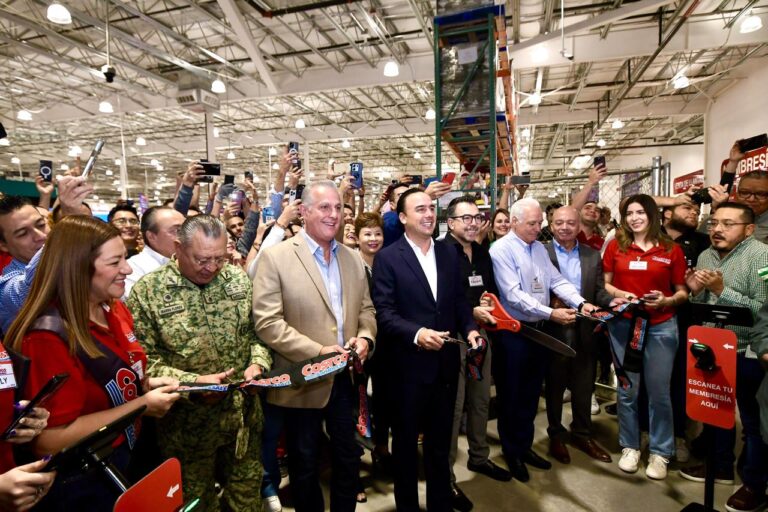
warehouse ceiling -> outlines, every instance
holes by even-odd
[[[308,172],[324,175],[329,158],[341,163],[364,161],[371,191],[395,172],[433,173],[435,153],[434,121],[425,117],[435,99],[432,21],[437,6],[426,0],[313,1],[309,0],[165,0],[151,1],[61,0],[71,13],[71,24],[57,25],[46,19],[49,0],[5,0],[0,11],[0,120],[8,131],[10,146],[0,146],[0,170],[6,177],[35,175],[39,158],[73,166],[72,147],[79,146],[85,158],[98,137],[108,141],[96,172],[97,196],[111,202],[119,195],[117,158],[128,167],[128,196],[144,191],[154,198],[171,194],[176,173],[190,160],[206,157],[206,115],[177,103],[179,90],[209,89],[213,80],[223,81],[227,92],[211,95],[221,105],[207,116],[218,137],[211,138],[216,157],[232,174],[252,169],[264,185],[272,172],[269,149],[291,140],[299,141]],[[768,23],[768,0],[642,0],[636,1],[508,0],[505,7],[513,77],[521,105],[519,120],[521,164],[537,178],[572,172],[580,154],[609,153],[662,144],[701,144],[707,105],[768,53],[768,30],[742,33],[741,24],[753,13]],[[383,70],[389,60],[399,64],[399,76],[385,78]],[[116,75],[110,84],[101,69],[109,62]],[[444,165],[456,169],[456,158],[444,150]],[[676,89],[672,83],[683,74],[689,86]],[[113,113],[99,112],[101,102],[110,102]],[[19,110],[30,112],[31,120],[17,120]],[[300,118],[307,127],[295,128]]]

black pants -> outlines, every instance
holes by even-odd
[[[586,438],[591,437],[591,398],[595,378],[596,366],[596,354],[582,343],[578,343],[575,348],[577,356],[570,358],[557,354],[552,354],[546,378],[546,389],[545,394],[548,423],[548,434],[550,438],[562,438],[567,431],[562,424],[563,394],[566,387],[571,390],[571,403],[573,420],[571,424],[571,435]]]
[[[397,512],[419,512],[418,495],[418,440],[420,425],[423,429],[423,455],[427,486],[427,511],[432,512],[451,512],[451,482],[449,460],[454,408],[456,400],[458,373],[450,378],[440,375],[430,384],[423,383],[419,375],[401,375],[393,387],[398,398],[393,417],[393,459],[396,470],[394,481]]]
[[[519,458],[531,448],[534,436],[534,422],[538,409],[539,398],[549,359],[549,354],[546,348],[516,334],[504,331],[493,347],[492,373],[496,384],[498,413],[498,428],[503,452],[506,457]]]
[[[291,492],[296,512],[321,512],[325,510],[323,495],[319,481],[318,463],[323,420],[330,438],[332,467],[331,471],[330,510],[334,512],[355,511],[360,458],[362,451],[355,439],[355,424],[353,407],[356,396],[348,372],[343,372],[335,377],[329,402],[324,409],[280,408],[284,414]]]

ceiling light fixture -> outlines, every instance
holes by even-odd
[[[67,171],[69,170],[69,166],[65,163],[62,163],[60,167],[60,170],[63,171]]]
[[[615,119],[612,124],[612,129],[617,130],[621,129],[626,125],[619,119]]]
[[[383,73],[385,77],[397,77],[399,74],[399,66],[397,62],[393,60],[386,61],[384,68]]]
[[[269,156],[276,156],[277,154],[277,149],[274,147],[269,147]]]
[[[596,144],[597,144],[598,147],[602,148],[606,146],[606,141],[602,138],[598,140]]]
[[[280,167],[279,167],[278,163],[273,163],[272,168],[274,170],[279,170]]]
[[[436,116],[436,113],[434,109],[433,108],[429,108],[426,112],[425,117],[427,120],[434,120]]]
[[[296,120],[295,124],[295,128],[298,129],[303,129],[307,126],[306,125],[305,121],[301,118],[300,118]]]
[[[160,162],[156,159],[151,159],[150,161],[150,165],[156,167],[158,166]]]
[[[674,89],[682,89],[686,88],[690,85],[690,81],[688,77],[683,74],[679,74],[673,78],[672,83]]]
[[[743,34],[754,32],[761,29],[763,25],[760,17],[755,15],[750,11],[750,15],[743,20],[740,26],[740,33]]]
[[[82,154],[82,150],[78,145],[74,145],[70,147],[68,152],[68,156],[72,157],[76,157]]]
[[[220,136],[220,130],[218,127],[214,127],[213,130],[213,135],[215,138],[219,138]]]
[[[140,136],[136,138],[135,144],[138,146],[146,146],[147,142],[146,141],[143,137]]]
[[[230,150],[227,154],[226,157],[228,160],[233,160],[237,157],[236,156],[234,152]]]
[[[344,139],[342,142],[342,148],[347,149],[351,147],[351,144],[348,139]]]
[[[103,101],[99,103],[99,112],[104,113],[113,113],[114,111],[112,104],[108,101]]]
[[[116,158],[114,161],[114,163],[116,166],[120,166],[122,164],[122,160],[120,158]]]
[[[63,25],[67,25],[72,23],[71,15],[68,9],[64,6],[58,2],[54,2],[48,7],[46,15],[48,20],[54,23]]]
[[[17,156],[13,156],[11,159],[11,163],[14,164],[20,164],[20,160]]]
[[[542,96],[539,92],[535,92],[529,96],[528,99],[528,103],[532,106],[536,106],[541,104],[542,100]]]
[[[158,164],[156,167],[156,170],[159,171],[164,171],[164,166],[162,164]],[[164,179],[163,181],[165,181]]]
[[[421,159],[421,155],[419,151],[416,151],[414,154],[414,159]]]
[[[106,170],[105,173],[106,176],[113,176],[114,174],[112,170]]]
[[[531,133],[530,129],[526,127],[526,128],[523,129],[521,135],[524,138],[529,138],[531,134]]]
[[[1,139],[0,140],[0,146],[10,146],[10,142],[7,137],[6,139],[5,137]]]
[[[21,121],[31,121],[32,119],[32,114],[28,110],[24,109],[17,111],[17,119]]]
[[[221,80],[217,78],[211,84],[211,91],[217,94],[221,94],[226,93],[226,87],[225,83]]]

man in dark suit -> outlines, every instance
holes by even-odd
[[[566,464],[570,463],[570,456],[565,444],[566,430],[561,423],[564,391],[570,388],[573,419],[571,426],[571,443],[594,459],[604,462],[611,462],[611,456],[593,440],[591,432],[591,397],[596,369],[596,340],[593,333],[596,323],[582,318],[569,325],[550,325],[550,332],[556,337],[569,344],[577,352],[574,358],[553,354],[546,379],[546,390],[545,394],[551,455],[560,462]],[[552,226],[554,238],[546,247],[551,261],[564,277],[574,285],[585,300],[603,307],[608,307],[613,297],[605,291],[601,257],[599,252],[577,241],[579,230],[579,212],[571,207],[561,207],[554,211]]]
[[[395,476],[395,498],[398,512],[418,511],[418,436],[421,427],[424,434],[423,448],[427,488],[427,509],[431,511],[452,511],[449,455],[460,360],[458,345],[444,342],[446,336],[455,338],[459,333],[474,347],[479,335],[470,306],[466,301],[456,250],[432,239],[436,220],[435,207],[429,195],[413,188],[401,195],[397,205],[398,216],[405,229],[405,235],[377,255],[373,269],[373,295],[380,338],[391,344],[395,359],[393,396],[399,401],[394,405],[393,432],[393,459],[398,470]]]

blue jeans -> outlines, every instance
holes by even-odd
[[[668,458],[675,454],[674,426],[670,387],[671,375],[678,343],[677,321],[674,317],[667,321],[648,327],[643,355],[643,380],[648,393],[650,452]],[[622,447],[640,449],[640,435],[638,407],[641,373],[627,372],[632,385],[629,389],[618,388],[619,443]],[[623,360],[630,329],[630,320],[622,318],[609,323],[609,332],[612,345],[618,359]]]
[[[283,427],[284,421],[282,408],[268,403],[265,398],[262,401],[262,407],[265,419],[262,435],[262,460],[264,469],[261,490],[261,496],[265,498],[278,495],[281,479],[279,464],[276,452]]]

